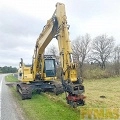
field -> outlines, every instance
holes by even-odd
[[[67,105],[65,98],[65,94],[64,94],[57,96],[54,95],[49,93],[33,94],[33,95],[32,99],[26,100],[21,100],[21,99],[18,93],[16,92],[15,87],[11,88],[11,90],[12,90],[16,100],[20,104],[29,120],[54,120],[80,120],[85,119],[83,120],[90,119],[102,119],[117,120],[120,116],[120,101],[119,103],[120,97],[120,78],[118,77],[116,78],[103,79],[93,80],[84,80],[85,91],[86,101],[86,105],[74,109]]]
[[[95,80],[87,80],[84,82],[86,90],[85,94],[87,97],[86,101],[86,105],[85,106],[80,108],[82,118],[84,118],[87,113],[87,117],[92,119],[92,117],[95,119],[99,119],[118,120],[118,118],[120,118],[120,87],[120,78],[118,77],[116,78],[103,79]],[[92,116],[92,114],[94,111],[94,115]]]
[[[86,107],[100,107],[98,108],[102,107],[106,108],[107,107],[120,107],[120,101],[119,103],[120,97],[120,79],[119,77],[117,78],[102,79],[98,80],[88,80],[84,82],[86,91],[85,93],[87,97],[86,102],[87,106],[86,104]],[[100,96],[105,96],[105,98],[100,98]]]

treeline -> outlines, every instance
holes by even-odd
[[[5,66],[4,67],[0,67],[0,73],[16,73],[17,72],[17,68],[15,67],[9,66],[11,67]]]
[[[110,37],[105,34],[99,35],[101,36],[96,36],[95,38],[91,38],[89,34],[85,34],[87,35],[77,37],[74,41],[73,39],[71,46],[72,45],[73,56],[74,62],[76,62],[78,65],[78,69],[79,75],[83,77],[84,78],[90,79],[93,78],[95,79],[100,78],[105,78],[117,76],[120,76],[120,44],[115,45],[115,40],[113,36],[110,36]],[[55,47],[57,46],[51,46],[48,51],[49,51],[48,54],[52,54],[56,56],[59,56],[58,51],[59,50]]]

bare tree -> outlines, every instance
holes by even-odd
[[[50,53],[51,53],[53,54],[51,55],[58,56],[58,49],[54,46],[56,45],[52,45],[50,49]]]
[[[91,59],[98,63],[101,68],[104,69],[105,69],[107,60],[110,58],[110,54],[113,52],[114,42],[114,41],[113,37],[109,37],[106,35],[100,35],[102,36],[98,36],[93,40],[92,49]]]
[[[120,45],[119,45],[115,47],[114,50],[114,60],[115,74],[118,75],[119,75],[120,71]]]
[[[52,45],[47,49],[46,54],[51,55],[53,55],[55,57],[56,65],[56,74],[57,78],[61,78],[61,68],[59,55],[59,51],[57,47],[54,45]]]
[[[50,46],[47,50],[46,54],[53,55],[56,57],[58,56],[58,50],[56,46],[55,45],[51,45],[53,46]]]
[[[73,42],[73,47],[72,45],[74,58],[79,64],[80,72],[81,77],[82,76],[83,70],[83,65],[87,55],[88,54],[90,50],[90,45],[89,47],[91,39],[89,34],[84,35],[86,36],[80,36],[74,41]]]

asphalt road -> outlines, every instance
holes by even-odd
[[[0,120],[25,120],[23,116],[20,108],[17,103],[14,99],[11,92],[10,88],[6,85],[5,78],[5,74],[0,74]]]

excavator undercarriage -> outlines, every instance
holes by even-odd
[[[35,92],[39,94],[39,93],[44,92],[52,92],[56,95],[60,94],[64,92],[62,84],[58,82],[52,81],[48,82],[44,81],[33,81],[29,83],[18,83],[16,87],[18,88],[16,88],[17,90],[20,94],[22,98],[22,100],[27,99],[31,99],[32,97],[32,93]]]

